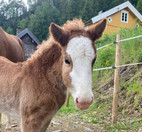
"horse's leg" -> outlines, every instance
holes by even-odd
[[[7,117],[6,128],[5,127],[6,132],[11,132],[12,131],[10,121],[10,116],[8,114]]]
[[[42,117],[39,116],[40,117],[36,117],[34,118],[35,115],[30,115],[29,117],[23,116],[22,115],[21,126],[21,132],[46,132],[48,126],[50,122],[51,121],[45,121],[45,118],[44,120],[42,115]],[[36,114],[38,115],[38,113]]]
[[[2,122],[1,117],[1,112],[0,114],[0,128],[2,125],[2,123],[1,120]]]
[[[44,123],[46,124],[42,127],[41,132],[46,132],[47,129],[50,123],[50,121],[46,122],[48,123]]]

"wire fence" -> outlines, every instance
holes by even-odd
[[[142,62],[138,62],[140,63],[135,63],[122,65],[118,66],[114,66],[102,68],[97,69],[93,69],[93,71],[97,71],[109,69],[114,69],[123,67],[130,66],[138,65],[142,64]]]
[[[99,48],[96,49],[99,50],[111,45],[115,43],[113,41],[112,43],[105,45]]]
[[[142,35],[138,35],[140,36],[137,36],[129,38],[124,39],[119,41],[120,42],[122,42],[134,39],[142,37]],[[116,41],[115,41],[111,43],[98,48],[96,49],[98,50],[102,49],[106,47],[117,43]]]
[[[138,63],[127,64],[118,66],[114,66],[108,67],[103,68],[93,69],[93,71],[97,71],[111,69],[116,69],[118,67],[123,67],[130,66],[139,65],[137,64],[141,65],[142,63],[142,62],[138,62]],[[142,35],[140,35],[133,37],[124,39],[117,42],[118,41],[115,41],[111,43],[98,48],[96,49],[98,50],[102,49],[106,47],[117,43],[120,42],[128,41],[134,39],[142,37]]]
[[[129,38],[128,38],[121,40],[121,36],[119,33],[116,38],[116,41],[106,45],[96,49],[98,50],[102,49],[113,44],[118,44],[116,45],[116,49],[115,64],[117,66],[106,67],[97,69],[93,69],[93,71],[97,71],[109,69],[115,69],[114,76],[114,87],[113,94],[112,109],[112,123],[115,123],[117,121],[118,109],[118,95],[120,84],[119,73],[122,74],[125,70],[126,72],[127,67],[130,66],[138,65],[142,64],[142,62],[135,63],[129,64],[120,65],[120,55],[121,55],[120,51],[121,47],[121,43],[119,42],[122,42],[138,38],[142,37],[142,35],[137,36]],[[123,71],[120,71],[120,67],[125,67],[121,70]]]

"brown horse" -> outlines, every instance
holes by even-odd
[[[20,62],[24,61],[24,49],[23,44],[20,38],[17,37],[13,35],[11,35],[7,33],[0,27],[0,56],[3,56],[14,62]],[[8,116],[7,128],[5,129],[9,129],[10,127],[10,119]],[[0,122],[1,120],[1,114],[0,116]]]
[[[13,35],[11,35],[7,33],[0,27],[0,56],[3,56],[7,58],[13,62],[20,62],[24,61],[24,49],[21,39]]]
[[[56,26],[58,25],[52,23],[50,27],[50,33],[51,37],[40,46],[38,50],[34,53],[30,59],[23,63],[19,64],[14,63],[8,60],[3,57],[0,58],[0,112],[8,113],[20,119],[21,123],[21,132],[45,132],[52,118],[65,102],[67,90],[68,89],[73,96],[77,108],[82,110],[86,109],[93,103],[92,80],[92,70],[96,57],[96,49],[94,45],[95,40],[101,37],[106,25],[106,21],[105,19],[100,22],[96,25],[86,31],[84,28],[84,23],[80,20],[76,19],[72,21],[68,21],[63,27]]]

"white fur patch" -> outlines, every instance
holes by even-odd
[[[91,101],[93,96],[92,89],[92,61],[94,58],[96,53],[95,53],[92,45],[92,41],[88,38],[87,37],[79,36],[80,37],[76,37],[70,40],[68,44],[67,49],[66,51],[68,55],[70,55],[71,58],[73,63],[73,68],[71,72],[70,73],[70,77],[71,75],[72,82],[71,82],[73,87],[72,87],[70,92],[71,92],[74,98],[74,101],[77,97],[80,103],[81,102],[89,102]]]

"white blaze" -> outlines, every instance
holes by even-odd
[[[72,88],[70,89],[72,94],[74,98],[74,101],[77,97],[79,101],[80,102],[89,102],[91,101],[93,96],[92,89],[92,60],[94,59],[95,55],[94,50],[92,46],[92,42],[89,38],[81,36],[73,38],[69,41],[66,52],[70,55],[71,59],[72,59],[73,67],[72,71],[70,73],[71,78],[72,82]]]

